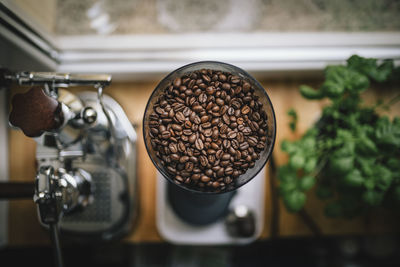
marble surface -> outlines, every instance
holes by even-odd
[[[322,0],[246,0],[223,0],[217,1],[209,0],[86,0],[57,0],[56,25],[56,34],[63,35],[112,34],[148,34],[184,32],[243,32],[256,31],[261,32],[292,31],[296,32],[311,31],[400,31],[400,1],[394,0],[355,0],[351,1],[343,0],[328,1]]]

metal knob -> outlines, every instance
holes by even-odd
[[[41,87],[34,87],[24,94],[16,94],[12,100],[12,110],[10,114],[9,120],[12,125],[20,128],[27,137],[38,137],[45,131],[57,130],[64,122],[64,116],[62,110],[62,104],[55,99],[45,94],[45,93]]]
[[[230,210],[226,218],[225,223],[228,232],[231,236],[236,237],[244,238],[253,236],[255,232],[255,220],[253,212],[245,205],[239,205]]]

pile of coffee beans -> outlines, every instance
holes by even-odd
[[[182,184],[197,191],[224,191],[234,186],[234,180],[255,165],[267,143],[267,116],[260,101],[258,96],[254,94],[254,88],[249,82],[240,77],[229,73],[207,69],[202,69],[177,78],[163,90],[156,101],[149,117],[149,134],[152,148],[166,170],[177,184]]]

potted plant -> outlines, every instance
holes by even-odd
[[[317,196],[325,202],[324,211],[326,216],[350,218],[364,213],[375,207],[381,206],[394,207],[400,208],[400,117],[389,118],[384,112],[392,105],[400,99],[400,95],[386,103],[378,102],[373,105],[364,105],[361,94],[368,89],[371,83],[383,83],[395,80],[400,77],[400,68],[395,68],[392,59],[379,62],[375,59],[361,57],[354,55],[348,59],[346,65],[328,66],[325,70],[325,80],[318,90],[305,86],[300,87],[300,94],[310,101],[320,99],[329,99],[329,104],[323,108],[320,118],[296,141],[284,141],[280,146],[289,156],[288,163],[278,168],[279,192],[288,211],[295,212],[301,211],[306,202],[306,192],[315,187]],[[291,127],[294,131],[296,127],[297,114],[294,110],[290,110],[288,114],[292,117]]]

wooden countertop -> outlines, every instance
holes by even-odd
[[[137,130],[138,136],[138,172],[140,196],[140,214],[135,228],[124,240],[128,242],[157,242],[162,240],[157,231],[155,211],[156,172],[145,150],[142,134],[141,123],[146,103],[156,83],[116,83],[106,89],[106,93],[111,95],[122,105],[131,121],[139,126]],[[284,163],[287,158],[280,149],[280,140],[297,138],[319,115],[324,102],[312,102],[302,99],[298,91],[299,85],[305,83],[312,85],[316,81],[264,81],[263,84],[269,94],[274,106],[277,120],[277,140],[274,152],[274,157],[278,165]],[[305,209],[321,230],[322,234],[331,235],[387,233],[398,232],[400,219],[387,211],[381,210],[375,212],[369,216],[351,220],[341,219],[329,219],[323,216],[321,201],[320,203],[311,191]],[[39,224],[35,205],[32,200],[12,200],[9,207],[9,244],[14,246],[21,245],[37,245],[49,243],[49,238],[46,232]],[[9,147],[10,181],[33,181],[35,174],[35,142],[18,131],[9,130]],[[309,236],[313,233],[299,214],[291,214],[286,211],[280,199],[276,219],[278,230],[277,237]],[[265,224],[261,238],[271,238],[272,216],[273,212],[270,185],[270,178],[267,173],[265,205]],[[298,110],[299,117],[298,131],[294,134],[289,131],[288,124],[287,110],[292,107]],[[378,97],[383,98],[389,98],[395,95],[396,88],[376,90],[366,96],[367,101],[372,101]],[[400,115],[400,107],[398,103],[392,110],[391,114]],[[23,90],[23,88],[13,89],[13,93]]]

